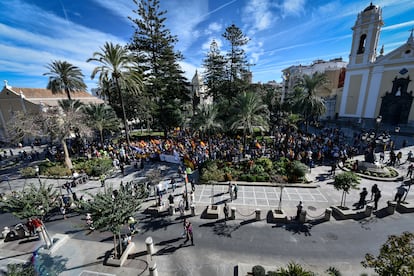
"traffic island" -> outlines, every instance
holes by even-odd
[[[372,206],[368,205],[367,205],[365,209],[350,209],[349,207],[339,206],[331,206],[333,216],[338,220],[355,219],[357,220],[360,219],[371,216],[372,212]]]
[[[215,205],[208,205],[205,214],[205,218],[208,219],[217,219],[219,218],[219,214],[220,210],[219,206]]]
[[[396,204],[396,210],[400,213],[409,213],[414,212],[414,203],[405,202],[401,202],[398,204]]]
[[[276,210],[271,210],[268,212],[267,219],[269,223],[284,223],[288,221],[287,216],[285,212],[281,209],[274,209]]]

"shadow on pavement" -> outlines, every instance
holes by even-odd
[[[388,211],[387,212],[387,207],[384,207],[384,208],[374,211],[373,214],[378,218],[382,218],[386,217],[390,215]]]
[[[157,243],[154,245],[159,245],[160,246],[176,242],[182,239],[181,237],[177,237],[179,238],[169,239],[171,240],[162,241],[158,243]]]
[[[286,224],[284,228],[288,231],[293,233],[294,234],[302,234],[302,233],[306,236],[311,236],[310,230],[312,227],[312,225],[307,223],[301,224],[303,223],[299,223],[293,222],[295,223],[290,223]]]
[[[140,225],[141,232],[155,231],[158,230],[162,229],[166,230],[169,226],[178,223],[182,223],[180,222],[173,221],[168,217],[160,217],[156,218],[148,218],[140,221],[141,227]]]

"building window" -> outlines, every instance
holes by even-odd
[[[367,38],[366,34],[362,34],[364,35],[361,35],[359,43],[359,45],[358,49],[357,54],[361,54],[364,53],[365,48],[366,44],[366,36]]]

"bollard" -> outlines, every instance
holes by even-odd
[[[2,232],[2,238],[5,239],[7,235],[10,231],[9,227],[5,226]]]
[[[196,215],[195,210],[195,205],[193,204],[190,205],[191,212],[191,216],[195,216]]]
[[[260,209],[256,209],[255,211],[256,215],[256,219],[257,221],[261,220],[261,210]]]
[[[236,216],[236,207],[231,207],[231,214],[230,218],[231,220],[235,220]]]
[[[331,216],[332,212],[332,209],[330,208],[326,208],[325,213],[324,220],[326,221],[330,221]]]
[[[157,266],[155,261],[150,261],[148,266],[149,268],[149,273],[150,271],[149,275],[152,276],[158,276]]]
[[[371,216],[373,210],[373,206],[369,204],[367,204],[366,207],[365,212],[365,216],[367,217]]]
[[[301,223],[305,223],[306,221],[306,214],[307,214],[306,210],[302,210],[300,214],[299,215],[299,222]]]
[[[154,254],[154,252],[153,239],[151,237],[147,237],[145,241],[147,249],[147,254],[152,255]]]
[[[397,204],[397,202],[393,201],[388,201],[387,204],[388,205],[387,208],[387,213],[391,215],[395,213],[396,208]]]
[[[174,204],[170,204],[169,207],[169,215],[171,215],[171,216],[175,214],[175,208]]]

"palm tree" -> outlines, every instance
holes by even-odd
[[[83,80],[84,76],[79,68],[65,61],[58,61],[56,60],[46,66],[51,71],[43,74],[44,75],[49,76],[49,81],[46,88],[51,90],[53,94],[62,93],[66,93],[68,99],[71,100],[71,93],[73,93],[81,91],[85,91],[87,87]]]
[[[100,140],[103,145],[103,130],[113,130],[117,129],[119,125],[119,121],[114,110],[109,106],[105,104],[101,103],[102,104],[90,104],[84,107],[85,112],[88,116],[88,121],[91,127],[99,131]]]
[[[277,275],[282,276],[313,276],[316,274],[311,271],[305,270],[301,265],[294,263],[289,263],[287,267],[288,268],[279,268],[277,272]]]
[[[295,88],[302,92],[302,96],[297,99],[298,107],[302,110],[304,117],[306,125],[306,131],[308,131],[308,126],[311,118],[316,117],[322,115],[326,112],[325,101],[320,97],[316,93],[317,89],[321,87],[327,83],[327,78],[325,74],[316,72],[312,76],[304,75]]]
[[[193,129],[200,131],[201,135],[206,135],[208,140],[210,154],[212,154],[212,149],[211,136],[213,132],[222,128],[222,124],[218,119],[218,109],[216,105],[202,105],[197,107],[197,111],[193,118]]]
[[[142,83],[142,77],[134,56],[134,55],[129,52],[127,48],[118,44],[114,45],[108,42],[101,48],[101,52],[97,52],[93,53],[93,57],[87,60],[87,62],[95,61],[101,64],[94,69],[91,75],[92,80],[99,73],[99,80],[109,80],[116,92],[119,98],[123,115],[123,120],[127,145],[130,146],[129,133],[123,96],[123,91],[128,91],[138,95],[141,91]]]
[[[246,147],[246,143],[247,135],[252,134],[255,126],[262,127],[268,129],[268,110],[267,105],[263,104],[261,99],[255,94],[250,92],[246,93],[246,92],[237,96],[233,105],[231,114],[233,114],[231,120],[231,124],[230,128],[234,130],[241,129],[243,130],[243,136],[244,150]]]

